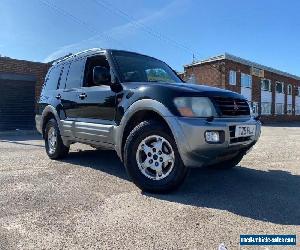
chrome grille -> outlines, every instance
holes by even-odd
[[[237,99],[225,97],[213,97],[213,99],[217,108],[218,108],[221,113],[222,116],[245,116],[250,115],[250,109],[248,104],[246,100],[241,99]]]

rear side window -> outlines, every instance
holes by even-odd
[[[62,65],[58,65],[56,66],[51,68],[49,72],[46,77],[43,90],[56,90],[58,86],[58,81],[59,81],[62,69]]]
[[[61,74],[58,86],[59,89],[64,89],[66,87],[66,83],[69,70],[70,66],[70,63],[67,63],[63,65],[62,74]]]
[[[74,61],[73,61],[70,67],[67,79],[66,85],[66,89],[80,88],[82,85],[83,73],[84,69],[85,59],[82,58]]]

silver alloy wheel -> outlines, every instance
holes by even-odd
[[[164,137],[157,135],[152,135],[145,138],[139,145],[136,154],[136,160],[139,168],[143,175],[153,180],[160,180],[166,178],[170,174],[174,167],[175,159],[174,151],[171,145]]]
[[[55,152],[57,144],[57,135],[56,131],[54,127],[51,127],[48,131],[48,143],[49,153],[52,154]]]

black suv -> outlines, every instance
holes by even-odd
[[[144,190],[154,192],[164,192],[175,188],[184,180],[188,167],[196,167],[209,166],[220,168],[230,168],[238,164],[242,158],[257,141],[260,135],[261,123],[252,117],[249,106],[244,97],[236,93],[206,86],[184,83],[168,65],[161,61],[151,57],[131,52],[113,50],[91,49],[64,58],[54,63],[47,74],[38,105],[38,111],[36,117],[36,127],[45,140],[46,152],[51,159],[57,159],[66,156],[72,143],[80,142],[98,148],[115,150],[124,164],[129,175],[137,186]]]

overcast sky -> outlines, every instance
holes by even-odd
[[[247,1],[235,0],[211,0],[207,1],[177,0],[166,1],[160,0],[80,0],[0,0],[0,54],[14,58],[38,61],[49,61],[68,53],[95,47],[125,49],[139,52],[153,56],[163,60],[177,70],[182,71],[182,64],[191,63],[193,52],[197,60],[226,52],[300,76],[300,1],[258,0]]]

